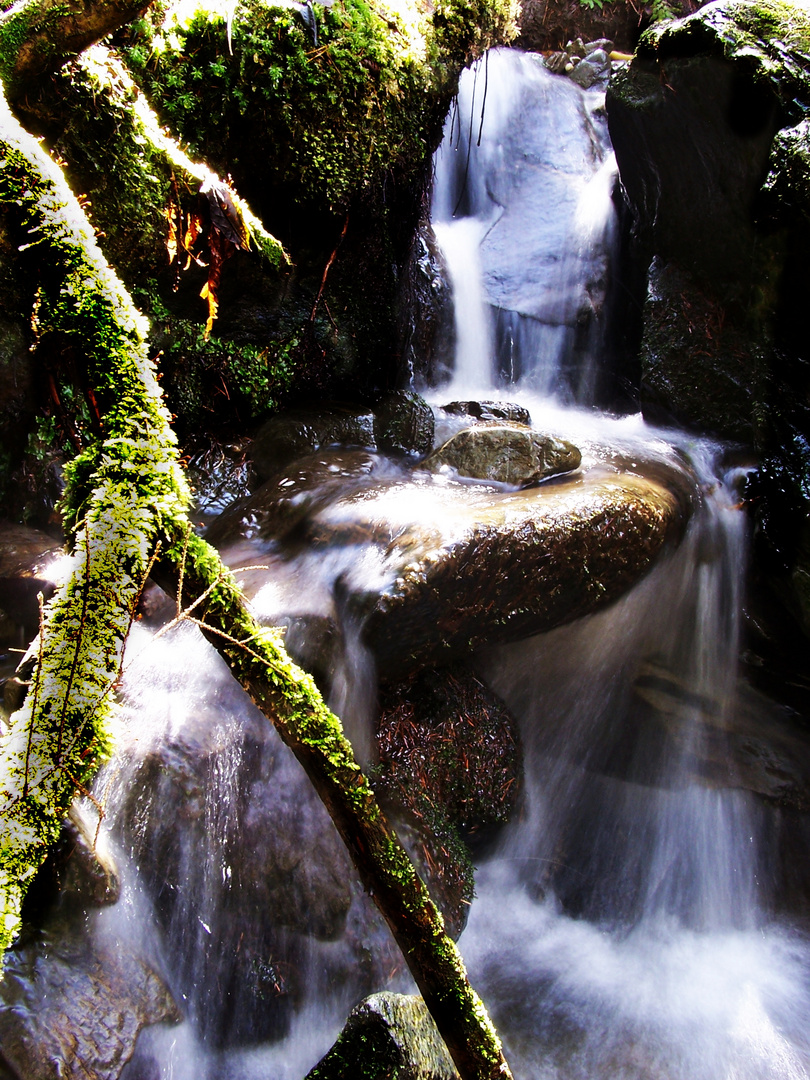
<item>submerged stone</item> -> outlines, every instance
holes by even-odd
[[[458,1080],[458,1073],[421,997],[384,992],[373,995],[362,1002],[352,1011],[335,1045],[307,1076],[306,1080],[380,1080],[384,1077],[395,1077],[399,1080]]]
[[[460,431],[427,458],[423,467],[435,472],[448,465],[462,476],[508,484],[518,487],[530,486],[550,477],[575,470],[581,465],[581,453],[577,447],[563,439],[535,432],[528,428],[502,425],[473,427]]]

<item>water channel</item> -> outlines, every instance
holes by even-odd
[[[810,949],[800,903],[786,901],[786,863],[808,859],[802,828],[767,797],[757,747],[780,726],[780,711],[745,685],[738,670],[748,530],[740,502],[748,465],[722,446],[674,431],[652,430],[636,415],[598,413],[617,227],[612,196],[616,177],[600,97],[544,70],[537,57],[504,50],[466,74],[437,159],[433,217],[455,299],[455,362],[425,394],[438,406],[452,398],[505,399],[528,407],[535,427],[567,436],[583,449],[584,468],[681,468],[694,487],[696,509],[684,541],[622,599],[599,612],[539,636],[483,649],[475,657],[476,670],[519,719],[525,771],[519,813],[477,861],[476,896],[459,946],[501,1033],[514,1075],[522,1080],[794,1080],[810,1075]],[[100,784],[125,877],[122,901],[93,917],[95,934],[147,956],[163,972],[186,1019],[179,1025],[146,1029],[123,1080],[300,1080],[332,1043],[352,1006],[373,989],[412,989],[400,960],[358,889],[337,913],[325,898],[345,869],[326,818],[294,762],[194,628],[182,625],[154,641],[155,627],[136,626],[129,647],[120,753]],[[372,547],[303,549],[296,561],[276,562],[255,602],[267,619],[294,594],[311,617],[341,610],[335,595],[351,576],[368,589],[385,583],[387,571]],[[374,666],[348,623],[332,699],[361,755],[369,758],[376,688]],[[444,514],[451,496],[427,485],[408,513]],[[309,938],[278,915],[288,904],[311,905],[315,934]],[[380,461],[378,472],[397,492],[402,465]],[[242,563],[274,558],[258,548],[242,554]],[[286,830],[293,839],[282,848],[269,836]],[[265,880],[273,871],[295,894]]]

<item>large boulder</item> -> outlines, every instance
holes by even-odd
[[[757,569],[783,607],[777,621],[810,635],[810,541],[806,525],[810,508],[810,370],[804,310],[810,279],[806,254],[810,240],[808,137],[804,116],[810,104],[807,57],[810,46],[810,18],[804,8],[776,1],[718,0],[685,19],[658,27],[643,36],[632,64],[612,79],[607,96],[609,124],[623,185],[633,217],[639,257],[652,264],[644,310],[642,361],[642,402],[645,412],[754,446],[763,463],[755,494],[758,529]]]
[[[401,527],[390,540],[389,557],[396,555],[399,569],[393,582],[379,594],[357,599],[366,614],[362,633],[384,676],[464,655],[489,644],[519,639],[580,617],[615,600],[649,570],[668,542],[678,542],[689,516],[688,502],[661,481],[630,474],[573,478],[516,493],[493,492],[486,502],[468,508],[445,499],[442,516],[431,519],[430,525],[415,523]],[[373,516],[373,501],[367,498],[363,508]]]

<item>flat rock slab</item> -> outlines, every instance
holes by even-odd
[[[617,599],[650,569],[667,544],[679,542],[690,516],[689,499],[673,475],[673,483],[632,474],[601,474],[596,472],[544,484],[541,488],[511,493],[482,493],[472,506],[454,508],[449,497],[428,525],[401,526],[389,543],[388,559],[401,561],[401,571],[383,592],[360,603],[367,613],[363,637],[386,676],[465,655],[488,644],[516,640],[571,621]],[[365,505],[373,524],[373,498],[367,496]]]

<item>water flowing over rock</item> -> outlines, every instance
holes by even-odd
[[[115,942],[95,946],[88,941],[84,917],[68,925],[60,924],[7,955],[0,990],[0,1072],[17,1080],[115,1080],[134,1052],[137,1035],[145,1025],[176,1022],[180,1016],[165,983],[146,962],[119,949]]]
[[[662,484],[635,476],[609,477],[564,480],[531,493],[500,494],[471,514],[448,515],[429,530],[410,527],[393,540],[403,570],[378,599],[370,599],[363,635],[383,671],[390,673],[469,653],[487,644],[517,639],[546,630],[610,603],[650,568],[667,542],[676,542],[685,527],[689,510]]]

